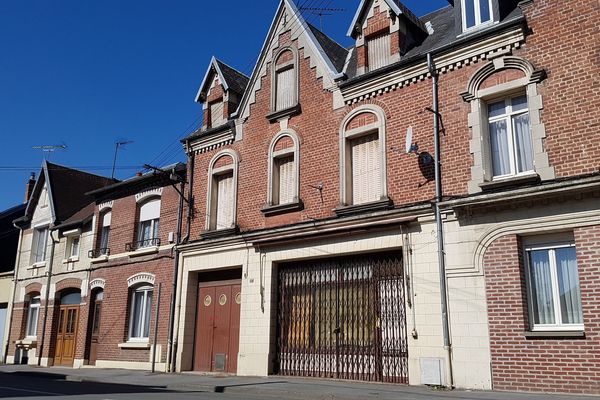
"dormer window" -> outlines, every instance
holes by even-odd
[[[368,70],[371,71],[375,70],[390,64],[391,52],[391,36],[389,32],[366,38],[366,43],[368,58],[367,62]]]
[[[209,104],[210,122],[210,128],[218,127],[225,123],[224,110],[224,104],[222,98],[216,101]]]
[[[493,20],[492,9],[492,0],[462,0],[462,9],[463,31],[467,31],[483,25],[490,24]]]

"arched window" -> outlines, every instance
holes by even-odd
[[[372,104],[354,109],[343,121],[340,132],[340,156],[341,202],[343,206],[357,205],[387,200],[386,161],[386,149],[385,115],[382,109]]]
[[[236,152],[231,150],[223,150],[213,157],[209,165],[208,184],[207,210],[206,229],[210,231],[219,230],[226,230],[235,228],[236,224],[237,190],[237,182],[239,158]]]
[[[298,61],[297,50],[292,47],[284,47],[278,51],[273,59],[272,70],[272,85],[271,108],[272,113],[279,113],[288,110],[293,110],[298,104],[299,100],[298,67]]]
[[[160,210],[161,206],[161,200],[156,198],[144,202],[139,208],[138,242],[136,247],[141,248],[153,246],[157,246],[160,244],[159,235]]]
[[[299,205],[300,201],[299,194],[299,154],[300,140],[297,134],[291,130],[285,130],[276,135],[271,142],[269,149],[268,188],[267,208],[262,210],[268,215],[270,211],[274,211],[273,207],[280,206],[284,207],[292,205]],[[292,209],[286,209],[284,211],[291,211]]]

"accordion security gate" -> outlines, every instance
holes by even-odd
[[[401,383],[408,383],[408,350],[406,329],[404,277],[401,254],[385,255],[355,256],[343,258],[284,264],[280,265],[278,275],[277,355],[276,372],[282,375],[318,377]]]

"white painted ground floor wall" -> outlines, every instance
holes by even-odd
[[[265,376],[272,373],[276,339],[277,286],[277,264],[284,262],[399,250],[403,251],[405,272],[410,278],[410,289],[406,297],[406,318],[409,353],[409,384],[422,385],[422,372],[422,366],[431,361],[439,362],[443,384],[450,382],[447,353],[443,346],[439,280],[435,221],[431,216],[422,216],[416,222],[389,230],[313,240],[289,245],[257,249],[242,242],[219,246],[200,245],[195,249],[187,248],[181,254],[181,313],[178,319],[178,338],[177,371],[192,370],[198,272],[238,267],[242,267],[242,295],[240,329],[240,346],[238,358],[238,375]],[[454,384],[459,387],[491,389],[489,339],[487,323],[484,281],[481,274],[449,280],[449,296],[451,300],[452,340],[455,345],[452,359],[466,372],[454,375]]]

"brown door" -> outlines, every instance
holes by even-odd
[[[60,307],[59,312],[59,320],[55,358],[55,365],[72,366],[74,361],[78,326],[79,305],[65,305]]]
[[[240,283],[230,284],[216,283],[210,287],[203,283],[199,289],[197,325],[196,329],[195,370],[207,372],[216,372],[237,373],[237,359],[239,347],[239,329],[241,294],[241,287]]]
[[[97,295],[96,300],[92,308],[92,324],[90,340],[90,346],[89,365],[95,365],[97,360],[97,354],[99,339],[99,335],[101,319],[102,309],[102,298],[101,293]]]

